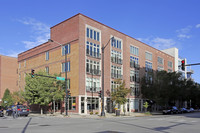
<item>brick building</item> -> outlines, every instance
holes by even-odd
[[[47,42],[18,55],[19,71],[20,82],[19,87],[24,89],[25,83],[24,79],[27,72],[28,74],[33,69],[37,71],[42,69],[52,74],[57,73],[61,73],[62,77],[65,77],[65,70],[67,70],[67,77],[70,81],[70,91],[72,96],[69,100],[69,111],[72,112],[81,114],[83,113],[87,114],[92,109],[97,112],[101,112],[101,101],[97,93],[101,90],[102,76],[102,62],[101,47],[106,45],[108,43],[105,49],[104,62],[104,71],[105,105],[106,112],[112,112],[113,106],[110,97],[111,91],[118,85],[114,82],[116,78],[125,80],[126,87],[131,88],[131,93],[128,97],[128,102],[124,108],[128,111],[140,111],[142,108],[143,101],[140,97],[140,80],[144,75],[148,81],[152,81],[152,77],[149,73],[153,70],[159,70],[174,71],[174,57],[167,54],[141,42],[125,34],[107,26],[82,14],[78,14],[52,27],[51,28],[51,39],[55,42]],[[67,65],[65,65],[65,56],[64,47],[67,47]],[[114,40],[109,42],[109,41],[114,36]],[[65,45],[61,47],[58,43]]]
[[[0,101],[1,103],[5,90],[8,88],[9,89],[11,93],[15,91],[18,91],[18,83],[17,78],[18,80],[18,75],[17,71],[18,65],[17,58],[10,57],[6,56],[0,55]]]

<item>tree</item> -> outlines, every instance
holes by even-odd
[[[18,104],[18,103],[21,104],[25,103],[26,102],[23,96],[23,91],[16,91],[12,93],[12,98],[14,102]]]
[[[13,100],[10,92],[8,88],[7,88],[4,93],[4,95],[2,99],[2,101],[3,101],[1,105],[5,108],[8,106],[13,105]]]
[[[114,90],[111,94],[111,100],[113,101],[120,106],[125,104],[127,101],[126,96],[127,98],[128,93],[130,93],[130,89],[125,87],[125,81],[121,82],[121,80],[116,80],[115,82],[120,85],[116,88],[114,88]],[[125,114],[125,111],[124,112]]]
[[[64,96],[64,89],[62,89],[62,86],[64,86],[64,82],[59,82],[55,80],[57,79],[51,78],[40,76],[34,76],[34,78],[31,77],[31,75],[27,75],[25,80],[26,82],[25,90],[24,95],[25,101],[26,99],[29,103],[30,104],[39,104],[41,109],[41,115],[43,112],[43,107],[49,105],[53,100],[62,100]],[[36,74],[41,75],[49,76],[46,72],[42,71],[40,71]],[[59,83],[63,85],[61,85],[57,84]]]

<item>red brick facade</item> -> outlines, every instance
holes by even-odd
[[[133,70],[130,67],[130,46],[133,45],[139,49],[139,56],[138,54],[140,68],[139,71],[139,77],[142,78],[145,74],[145,52],[148,52],[152,54],[152,59],[151,61],[153,70],[157,70],[158,64],[158,57],[162,57],[164,62],[163,66],[164,70],[168,70],[168,61],[174,62],[174,58],[171,56],[139,41],[133,38],[114,29],[109,27],[86,16],[82,14],[78,14],[52,27],[51,28],[51,39],[62,44],[66,44],[71,42],[71,51],[68,57],[68,61],[70,61],[71,69],[68,73],[68,77],[70,80],[72,97],[76,97],[76,103],[72,104],[77,108],[72,112],[81,113],[88,113],[88,109],[90,108],[89,101],[86,101],[92,96],[98,98],[98,92],[91,93],[93,92],[86,91],[86,79],[100,79],[100,87],[102,82],[101,79],[103,75],[95,75],[87,74],[86,69],[86,59],[90,60],[94,62],[99,62],[101,72],[102,56],[100,59],[91,57],[86,54],[86,45],[87,41],[95,44],[100,45],[100,55],[101,53],[101,47],[106,45],[112,36],[121,40],[122,44],[122,48],[120,49],[111,46],[111,42],[105,49],[104,62],[104,80],[105,96],[108,101],[110,96],[111,88],[111,81],[115,81],[111,76],[111,66],[114,65],[122,68],[123,79],[126,83],[126,87],[130,88],[130,70]],[[61,56],[61,48],[59,44],[46,42],[46,43],[24,52],[18,55],[18,62],[22,65],[26,59],[27,66],[19,68],[19,74],[23,75],[25,73],[30,72],[31,69],[35,69],[37,71],[41,69],[45,69],[48,65],[50,73],[61,73],[61,63],[64,62],[64,56]],[[121,53],[123,58],[123,64],[116,64],[111,61],[111,49]],[[99,32],[99,41],[86,37],[87,27],[93,28]],[[21,76],[20,83],[20,87],[24,89],[25,83],[23,76]],[[49,61],[45,61],[45,52],[49,50],[50,56]],[[100,99],[95,102],[97,102],[99,107],[96,111],[100,111]],[[140,100],[140,97],[131,96],[128,98],[136,99]],[[172,69],[174,72],[174,63]],[[65,73],[62,73],[63,78]],[[136,110],[131,108],[130,110]]]

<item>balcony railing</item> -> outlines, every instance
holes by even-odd
[[[90,69],[86,68],[86,73],[89,74],[93,75],[91,74],[99,76],[101,75],[101,70],[94,69]]]
[[[145,71],[148,72],[153,72],[153,69],[151,68],[145,67]]]
[[[89,92],[99,92],[101,89],[101,87],[94,87],[86,86],[86,91]]]
[[[111,73],[111,77],[115,79],[122,79],[123,77],[123,75],[114,73]]]
[[[130,76],[130,82],[135,82],[139,83],[140,82],[140,78],[135,76]]]
[[[140,67],[140,65],[135,63],[136,62],[130,62],[130,67],[133,68],[139,69]]]
[[[99,59],[101,59],[101,54],[99,52],[95,52],[88,49],[86,49],[86,55],[92,57]]]
[[[122,59],[121,59],[117,57],[111,57],[111,62],[118,64],[121,64],[122,66]]]

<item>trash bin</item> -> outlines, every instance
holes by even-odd
[[[120,110],[116,110],[116,116],[120,116]]]

